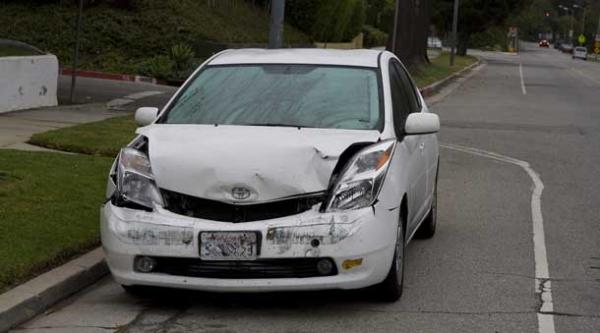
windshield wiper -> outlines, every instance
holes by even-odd
[[[295,127],[299,129],[304,128],[313,128],[309,126],[299,125],[288,124],[280,123],[245,123],[247,124],[242,124],[240,125],[247,126],[257,126],[276,127]]]

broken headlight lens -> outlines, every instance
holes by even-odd
[[[117,175],[117,189],[119,194],[124,201],[134,203],[138,205],[152,209],[156,205],[163,206],[163,200],[156,185],[148,157],[144,153],[132,148],[123,148],[119,155]]]
[[[327,210],[330,211],[362,208],[373,204],[378,195],[387,171],[395,145],[395,140],[387,140],[367,147],[358,152],[347,165],[340,175],[334,186],[328,203]]]

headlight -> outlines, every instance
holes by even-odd
[[[387,140],[367,147],[358,152],[347,165],[340,175],[333,187],[326,210],[330,211],[362,208],[373,204],[378,195],[387,171],[395,145],[395,140]]]
[[[132,148],[123,148],[119,154],[117,173],[117,189],[121,198],[127,202],[131,202],[151,209],[156,205],[163,206],[163,201],[154,179],[149,159],[144,153]]]

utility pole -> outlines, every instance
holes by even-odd
[[[76,33],[74,54],[73,61],[71,82],[70,93],[70,102],[73,103],[74,101],[75,90],[77,73],[80,42],[81,28],[82,22],[83,0],[79,0],[78,13],[76,28]]]
[[[396,54],[396,51],[397,35],[399,19],[398,18],[399,14],[400,2],[401,0],[396,0],[395,7],[394,22],[392,34],[392,39],[391,52],[395,54]]]
[[[457,38],[458,22],[459,0],[454,0],[453,20],[452,29],[452,41],[451,45],[450,62],[450,66],[454,66],[454,63],[455,53],[457,49]]]
[[[283,27],[285,8],[285,0],[271,0],[271,17],[269,37],[269,48],[273,49],[282,47],[282,41]]]

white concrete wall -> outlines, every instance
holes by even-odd
[[[0,113],[15,110],[57,105],[58,59],[53,55],[41,55],[39,56],[0,57]]]

